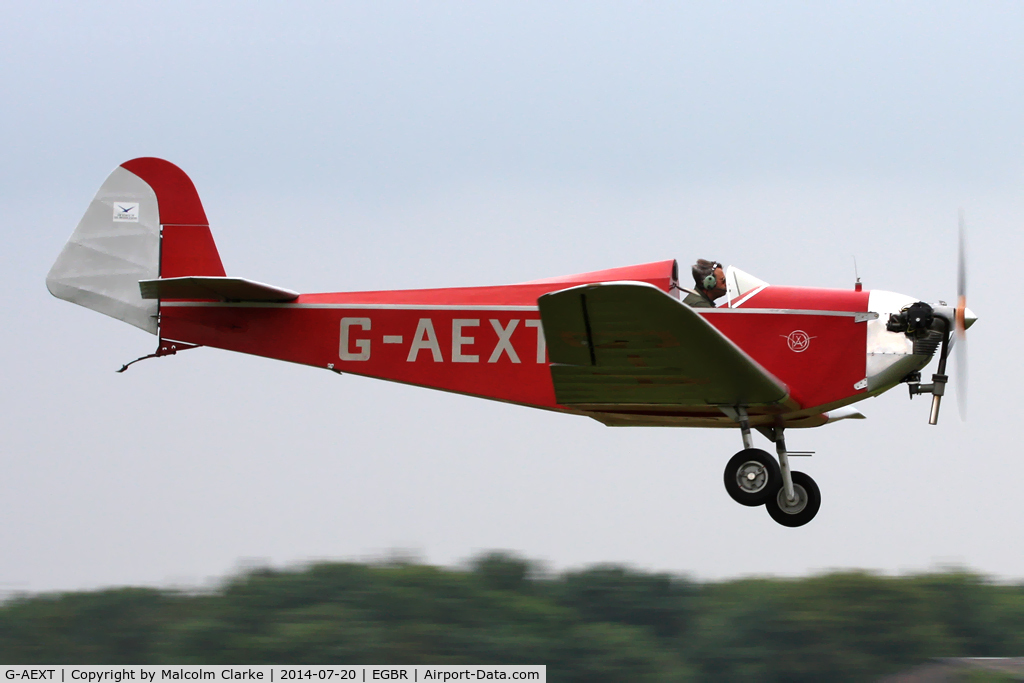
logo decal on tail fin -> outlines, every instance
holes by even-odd
[[[114,202],[113,209],[113,222],[139,222],[139,203],[135,202]]]

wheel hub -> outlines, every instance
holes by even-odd
[[[742,464],[737,471],[736,481],[739,488],[748,493],[755,493],[763,490],[767,483],[768,477],[766,469],[761,463],[754,461],[749,461]]]
[[[785,513],[794,515],[798,514],[804,510],[808,503],[809,498],[805,489],[794,482],[793,487],[796,500],[792,503],[786,499],[785,488],[780,488],[777,497],[778,507]]]

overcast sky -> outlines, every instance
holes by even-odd
[[[711,579],[757,574],[803,575],[838,567],[900,573],[958,563],[1001,579],[1024,579],[1021,545],[1020,350],[1024,317],[1012,309],[1024,239],[1024,4],[1014,2],[796,3],[516,3],[6,3],[0,11],[0,282],[6,297],[0,317],[0,593],[122,585],[196,586],[253,563],[285,567],[310,560],[379,558],[398,551],[452,566],[485,549],[510,549],[559,569],[610,561]],[[855,257],[865,285],[931,300],[955,300],[957,208],[966,209],[970,252],[970,304],[981,320],[971,331],[970,418],[961,424],[951,395],[935,428],[927,424],[928,399],[908,400],[904,387],[857,405],[869,418],[787,433],[790,448],[817,452],[798,463],[822,488],[822,511],[806,528],[779,528],[764,511],[734,504],[722,488],[722,467],[741,446],[738,430],[612,429],[588,420],[206,349],[113,371],[156,346],[141,330],[49,296],[43,278],[101,183],[117,164],[143,154],[164,157],[189,172],[202,198],[228,274],[306,292],[501,284],[678,257],[684,267],[700,256],[731,263],[773,284],[852,288]]]

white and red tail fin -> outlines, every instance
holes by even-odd
[[[224,278],[225,274],[199,197],[191,180],[180,168],[162,159],[138,158],[124,163],[115,169],[103,184],[48,274],[47,287],[54,296],[92,309],[157,334],[159,301],[142,297],[139,283],[143,280],[196,276]]]

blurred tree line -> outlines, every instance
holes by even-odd
[[[548,577],[534,563],[511,554],[493,553],[476,558],[465,571],[401,562],[383,564],[327,563],[291,570],[256,569],[229,579],[219,589],[201,594],[141,588],[14,597],[0,606],[0,664],[157,664],[242,663],[545,664],[553,681],[860,681],[905,669],[935,657],[1024,656],[1024,586],[996,585],[975,574],[960,570],[904,577],[885,577],[862,572],[845,572],[800,579],[759,578],[706,583],[616,566],[599,566]]]

